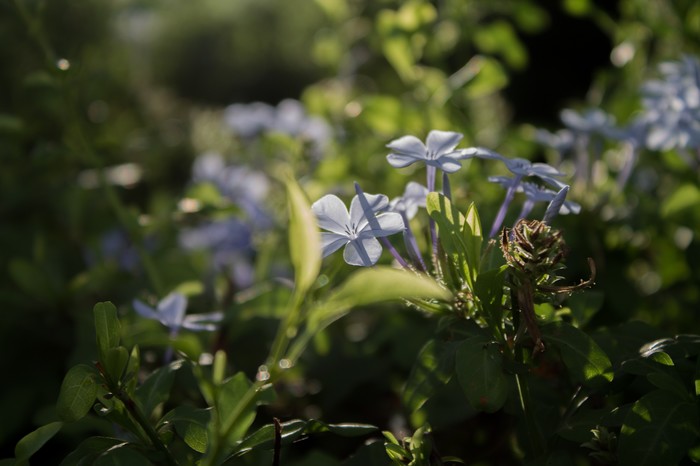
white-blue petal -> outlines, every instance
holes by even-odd
[[[134,310],[142,317],[155,320],[160,320],[158,313],[154,309],[140,301],[141,300],[134,299],[132,303]]]
[[[391,153],[387,156],[387,160],[392,167],[397,168],[403,168],[408,166],[416,162],[425,161],[426,159],[425,155],[421,156],[407,155],[395,153]]]
[[[158,315],[161,323],[172,329],[180,327],[184,319],[187,305],[187,298],[180,293],[174,292],[168,295],[159,302],[157,306]]]
[[[346,236],[328,232],[321,232],[321,237],[322,255],[324,258],[333,253],[339,249],[348,242],[351,240]]]
[[[452,152],[463,137],[463,135],[455,132],[448,131],[432,130],[427,137],[426,143],[428,151],[433,154],[442,155]]]
[[[381,245],[377,239],[373,237],[364,237],[350,241],[345,248],[343,256],[346,263],[356,266],[371,266],[375,264],[381,255],[382,249]]]
[[[365,193],[364,196],[367,202],[367,206],[375,215],[389,207],[389,203],[388,197],[382,194],[378,194],[374,195]],[[350,222],[357,227],[359,224],[364,222],[367,218],[365,210],[360,200],[358,195],[353,197],[350,206]]]
[[[350,220],[348,211],[344,203],[335,195],[326,195],[312,204],[311,208],[318,221],[319,226],[324,229],[335,233],[342,234],[345,232]]]
[[[395,139],[385,146],[389,148],[394,152],[399,154],[412,156],[417,159],[426,159],[427,147],[417,137],[410,135]]]

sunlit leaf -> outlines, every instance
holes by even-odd
[[[312,212],[306,197],[297,183],[293,178],[289,177],[287,181],[287,188],[290,216],[290,225],[289,240],[291,257],[295,272],[295,285],[298,292],[302,295],[308,291],[315,281],[320,270],[321,262],[321,250],[320,235],[315,217]]]
[[[640,466],[665,465],[677,464],[697,441],[699,421],[696,403],[690,402],[666,391],[658,390],[647,394],[635,402],[631,410],[627,413],[621,431],[618,450],[620,464]]]
[[[76,365],[70,369],[64,378],[60,391],[56,407],[59,418],[66,422],[77,421],[86,415],[94,403],[97,393],[98,386],[95,379],[96,375],[95,371],[92,367],[85,365]]]
[[[131,446],[131,444],[125,442],[114,446],[98,456],[92,465],[95,466],[123,466],[127,465],[132,466],[152,466],[153,464],[150,460],[140,453],[136,448]]]
[[[331,293],[325,302],[312,310],[309,317],[312,326],[317,324],[321,321],[334,318],[343,314],[353,307],[391,300],[404,299],[439,299],[446,300],[450,298],[450,293],[429,277],[404,270],[395,269],[387,267],[376,267],[369,269],[362,269],[355,272],[341,285]]]
[[[612,381],[613,377],[612,365],[607,355],[587,334],[565,322],[555,322],[541,326],[541,330],[546,347],[558,349],[569,373],[574,381],[595,388]]]
[[[429,340],[423,347],[418,356],[404,388],[403,397],[404,403],[410,411],[418,410],[431,396],[435,394],[437,389],[449,381],[454,371],[454,361],[457,344],[452,342],[447,343],[436,340]]]

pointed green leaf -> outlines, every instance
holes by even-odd
[[[593,388],[597,388],[613,380],[613,371],[611,362],[605,352],[587,334],[565,322],[554,322],[542,326],[541,330],[546,348],[555,348],[560,351],[563,361],[570,375],[574,381]]]
[[[63,425],[63,422],[53,422],[40,427],[23,437],[17,444],[15,448],[15,457],[18,463],[26,461],[57,433],[58,433]]]
[[[443,342],[436,340],[429,340],[422,348],[416,360],[403,392],[403,402],[411,412],[418,410],[436,391],[440,387],[447,383],[453,375],[455,364],[455,354],[458,344],[451,342]]]
[[[175,430],[190,448],[200,453],[204,453],[208,445],[208,435],[207,426],[211,418],[211,409],[198,409],[185,405],[181,405],[170,411],[158,421],[157,429],[160,429],[169,424],[173,425]]]
[[[455,268],[460,279],[465,281],[473,291],[473,278],[474,274],[471,273],[468,258],[468,249],[465,239],[465,230],[466,220],[456,207],[453,206],[448,198],[441,194],[436,192],[432,192],[428,194],[426,201],[426,207],[429,214],[435,221],[438,227],[438,231],[440,244],[450,260],[450,264]],[[466,229],[471,230],[467,225]]]
[[[491,326],[498,326],[501,324],[504,311],[503,300],[503,289],[507,268],[504,264],[501,268],[492,270],[479,274],[475,286],[475,293],[481,305],[487,320]]]
[[[697,409],[697,404],[689,402],[667,391],[657,390],[647,394],[635,402],[632,408],[626,415],[621,431],[618,449],[619,463],[640,466],[665,465],[677,464],[697,442],[698,428],[699,421]]]
[[[95,379],[96,376],[95,371],[92,367],[85,365],[77,365],[70,369],[63,380],[56,406],[58,416],[63,421],[68,422],[77,421],[86,415],[94,403],[97,393],[98,386]]]
[[[216,407],[221,427],[221,432],[228,432],[227,442],[232,445],[243,437],[254,420],[256,415],[256,403],[246,403],[245,397],[252,384],[247,378],[243,372],[239,372],[225,381],[218,389]]]
[[[362,269],[355,272],[341,285],[331,293],[326,301],[310,311],[309,320],[312,327],[322,321],[339,317],[353,307],[371,304],[383,301],[402,299],[435,299],[446,300],[450,299],[451,294],[430,277],[403,270],[386,267],[375,267],[371,269]]]
[[[114,446],[98,456],[92,465],[95,466],[151,466],[154,464],[147,458],[134,446],[128,443],[124,442]]]
[[[129,360],[129,354],[126,348],[122,346],[118,346],[113,348],[109,348],[106,352],[103,359],[103,366],[107,377],[113,382],[110,383],[116,383],[122,380],[122,377],[126,374],[126,370]]]
[[[60,464],[60,466],[65,466],[92,465],[98,456],[104,452],[117,445],[124,443],[123,440],[114,438],[104,437],[90,437],[82,442],[80,445],[67,456],[63,460]]]
[[[140,404],[145,415],[150,416],[158,405],[167,401],[170,395],[171,388],[175,378],[175,373],[183,366],[183,360],[173,362],[166,366],[156,369],[144,382],[136,391],[136,397]]]
[[[483,236],[480,219],[476,208],[475,203],[471,203],[468,208],[465,215],[465,222],[463,226],[463,233],[466,249],[468,269],[472,279],[472,283],[476,282],[479,272],[479,267],[481,259],[481,254],[483,242]]]
[[[499,350],[498,345],[480,336],[466,339],[460,344],[456,354],[456,371],[458,379],[468,401],[473,408],[480,411],[491,412],[498,411],[506,401],[508,393],[508,379],[503,370],[503,357]]]
[[[287,184],[287,188],[290,216],[290,228],[289,237],[291,258],[295,272],[295,284],[298,292],[303,296],[311,287],[319,274],[321,263],[321,249],[320,234],[317,226],[317,222],[304,193],[293,178],[289,177]]]
[[[116,307],[110,302],[103,302],[95,304],[93,310],[99,356],[102,361],[110,348],[114,348],[119,345],[120,337],[120,325],[118,320]]]
[[[138,375],[140,367],[140,351],[138,345],[135,345],[131,351],[126,369],[124,380],[126,392],[131,396],[133,396],[138,382]]]

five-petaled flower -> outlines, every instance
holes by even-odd
[[[135,310],[142,317],[158,321],[169,329],[171,336],[176,336],[182,328],[197,331],[213,331],[217,329],[217,324],[223,320],[223,312],[218,312],[186,315],[187,299],[182,293],[173,292],[158,302],[155,309],[135,298],[132,303]]]
[[[402,168],[417,162],[423,162],[427,165],[437,168],[448,173],[456,172],[461,166],[459,159],[463,157],[461,151],[455,149],[463,136],[456,132],[433,130],[427,135],[426,145],[416,137],[409,135],[392,141],[386,146],[393,151],[387,157],[388,162],[395,168]]]
[[[405,227],[401,215],[391,212],[383,212],[389,205],[388,197],[382,195],[364,194],[371,213],[375,214],[375,220],[369,221],[357,194],[352,200],[349,211],[341,200],[336,195],[325,195],[312,205],[312,210],[317,218],[319,226],[326,231],[321,233],[323,258],[345,246],[343,257],[347,264],[358,266],[371,266],[375,264],[381,255],[382,247],[377,238],[391,235],[403,231]]]

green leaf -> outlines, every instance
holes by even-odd
[[[152,466],[153,464],[150,460],[141,454],[135,447],[128,443],[124,442],[114,446],[98,456],[92,465],[97,466]]]
[[[106,352],[103,358],[103,365],[106,375],[112,383],[118,383],[126,373],[126,369],[129,361],[129,354],[126,348],[122,346],[118,346],[113,348],[109,348]]]
[[[16,444],[15,451],[15,457],[18,463],[26,461],[57,433],[58,433],[63,425],[63,422],[53,422],[40,427],[27,435],[26,435]]]
[[[496,327],[501,324],[504,311],[503,300],[503,287],[508,266],[505,265],[497,269],[490,270],[479,275],[475,285],[475,293],[478,298],[490,327]]]
[[[450,299],[451,294],[430,277],[403,270],[386,267],[375,267],[371,269],[362,269],[355,272],[341,285],[329,295],[326,301],[320,304],[310,311],[309,318],[309,326],[314,328],[321,322],[335,319],[343,315],[350,309],[357,306],[372,304],[383,301],[402,299],[435,299],[446,300]]]
[[[603,350],[585,333],[565,322],[554,322],[540,327],[546,348],[555,348],[559,350],[569,373],[574,381],[593,388],[597,388],[613,380],[613,372],[611,362]]]
[[[175,373],[183,366],[183,360],[172,362],[168,365],[157,369],[152,373],[136,391],[136,398],[140,403],[144,414],[150,417],[153,412],[158,405],[167,401],[170,395],[171,388],[175,378]]]
[[[576,293],[567,299],[567,304],[571,311],[576,324],[580,327],[586,325],[590,320],[600,309],[603,303],[604,297],[603,292],[593,290],[589,290],[584,293]]]
[[[667,198],[663,202],[661,206],[661,214],[663,218],[667,218],[683,214],[687,214],[687,211],[693,209],[697,209],[700,204],[700,188],[694,183],[687,183],[680,186]]]
[[[200,453],[204,453],[208,446],[208,435],[207,426],[211,418],[211,409],[198,409],[185,405],[177,407],[169,412],[159,420],[157,427],[158,430],[171,423],[178,434],[190,448]]]
[[[344,437],[354,437],[367,435],[377,431],[377,427],[371,425],[350,423],[334,424],[328,424],[318,420],[310,419],[312,420],[292,420],[280,424],[281,430],[281,442],[282,446],[288,445],[309,434],[329,432]],[[248,436],[239,444],[235,448],[232,455],[241,455],[253,449],[257,448],[268,449],[272,448],[275,437],[275,426],[272,424],[268,424],[257,430]]]
[[[243,372],[239,372],[225,381],[219,388],[217,395],[216,408],[222,433],[228,432],[227,443],[232,445],[243,437],[255,419],[256,413],[256,403],[246,403],[244,397],[252,385]]]
[[[100,360],[104,362],[104,359],[109,349],[115,348],[119,345],[120,337],[120,325],[118,320],[116,307],[110,302],[102,302],[96,304],[93,309],[94,318],[97,340],[97,344]]]
[[[90,437],[85,440],[74,450],[63,459],[59,466],[77,466],[92,465],[98,456],[104,452],[115,446],[123,443],[124,440],[106,437]]]
[[[423,347],[418,355],[403,392],[403,402],[412,413],[418,410],[431,396],[435,394],[437,389],[447,383],[453,375],[455,362],[454,362],[457,345],[451,341],[447,343],[435,340],[429,340]]]
[[[470,289],[474,290],[473,276],[468,259],[469,254],[464,235],[466,220],[457,208],[453,206],[448,198],[438,192],[430,192],[426,200],[426,207],[429,214],[437,223],[440,243],[450,261],[450,266],[454,267],[458,276],[452,278],[457,287],[461,286],[460,281],[465,281]]]
[[[299,294],[304,295],[314,283],[320,270],[321,262],[321,249],[320,235],[315,218],[305,195],[295,180],[290,176],[286,182],[290,215],[290,224],[289,241],[291,258],[295,273],[295,285]]]
[[[476,410],[488,412],[494,412],[500,409],[506,401],[508,393],[508,379],[503,370],[503,358],[496,343],[480,336],[476,336],[465,340],[460,344],[456,354],[456,369],[458,380],[471,406]]]
[[[98,386],[95,380],[96,374],[92,367],[85,365],[77,365],[70,369],[64,378],[61,387],[56,407],[58,416],[62,421],[69,422],[77,421],[86,415],[94,403],[96,397]]]
[[[501,64],[495,59],[481,55],[478,55],[469,60],[475,74],[473,78],[466,83],[464,87],[464,93],[467,98],[472,99],[486,96],[494,93],[506,86],[509,81],[508,75]]]
[[[479,272],[483,241],[483,234],[480,219],[475,205],[472,201],[467,210],[465,216],[465,222],[463,226],[463,233],[466,249],[467,261],[472,278],[472,282],[476,282]]]
[[[682,399],[667,391],[657,390],[647,394],[635,402],[632,408],[625,417],[620,436],[618,450],[619,463],[638,466],[667,465],[677,464],[695,444],[697,440],[697,427],[700,422],[697,410],[697,404]]]
[[[124,379],[125,387],[126,392],[131,396],[133,396],[138,382],[138,375],[140,368],[140,351],[138,345],[135,345],[132,349],[129,358]]]

